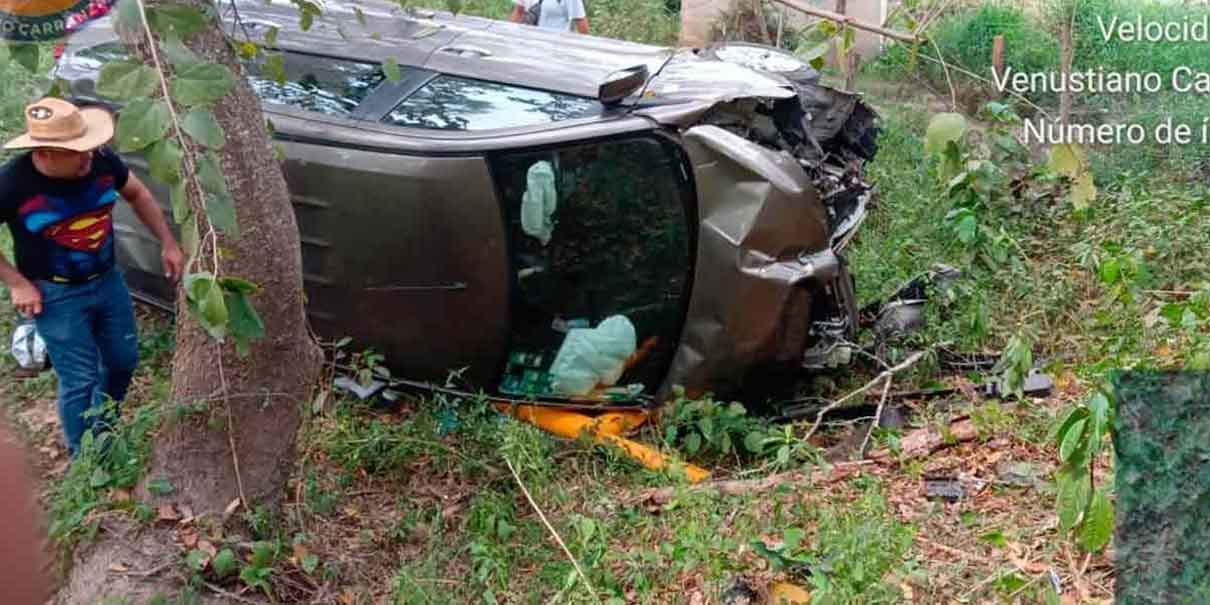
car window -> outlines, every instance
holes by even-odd
[[[359,62],[284,51],[281,55],[284,81],[279,83],[277,75],[268,67],[266,55],[262,54],[253,60],[242,60],[251,86],[263,102],[271,102],[334,116],[347,116],[386,78],[379,65],[367,62]],[[89,62],[92,67],[99,69],[106,63],[131,58],[122,42],[108,42],[80,50],[76,55]],[[406,74],[409,67],[401,66],[401,71]]]
[[[399,126],[418,128],[448,130],[486,130],[530,126],[598,115],[603,109],[597,100],[567,94],[531,89],[505,84],[445,75],[439,75],[404,100],[384,118],[384,122]]]
[[[617,385],[639,385],[650,396],[660,386],[677,348],[693,264],[692,185],[685,178],[683,152],[677,146],[650,136],[581,144],[548,151],[520,151],[493,156],[491,167],[504,207],[515,296],[510,312],[510,357],[499,386],[501,392],[516,395],[567,395],[558,388],[556,359],[573,328],[596,327],[609,317],[622,316],[634,327],[639,352],[632,367],[621,376]]]
[[[333,116],[348,116],[385,78],[380,66],[373,63],[344,60],[292,52],[281,53],[284,82],[279,80],[264,55],[245,63],[246,71],[251,86],[263,102],[275,103]]]

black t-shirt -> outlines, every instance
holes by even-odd
[[[120,191],[126,184],[130,170],[117,154],[103,146],[94,153],[89,173],[82,178],[71,180],[49,178],[35,169],[30,152],[15,158],[0,168],[0,223],[7,223],[13,236],[17,270],[28,279],[75,283],[86,281],[111,269],[114,264],[112,212]]]

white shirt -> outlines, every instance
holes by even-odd
[[[586,11],[582,0],[515,0],[516,4],[526,10],[533,6],[534,2],[543,2],[538,27],[562,31],[571,31],[574,19],[586,18]]]

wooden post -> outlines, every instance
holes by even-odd
[[[849,55],[849,63],[846,75],[845,85],[845,89],[848,93],[854,91],[854,82],[856,74],[859,71],[861,63],[861,54],[852,50]]]
[[[1004,67],[1005,40],[1003,35],[996,35],[993,41],[992,60],[993,72],[997,80],[1003,77]],[[996,89],[994,95],[998,100],[1002,95],[1002,91]]]

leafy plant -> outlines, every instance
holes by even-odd
[[[668,446],[678,448],[692,459],[716,459],[740,454],[759,455],[763,452],[768,431],[767,424],[748,415],[746,407],[737,402],[726,403],[718,402],[709,396],[695,400],[685,399],[683,390],[678,389],[672,402],[662,420],[664,425],[664,441]]]
[[[1113,523],[1113,506],[1106,489],[1095,487],[1094,474],[1096,459],[1106,439],[1111,437],[1116,410],[1113,397],[1102,390],[1097,390],[1082,403],[1074,407],[1064,416],[1055,433],[1055,443],[1058,447],[1061,465],[1056,474],[1057,488],[1056,506],[1058,510],[1060,532],[1073,534],[1081,548],[1091,552],[1099,551],[1107,545],[1112,535]]]

